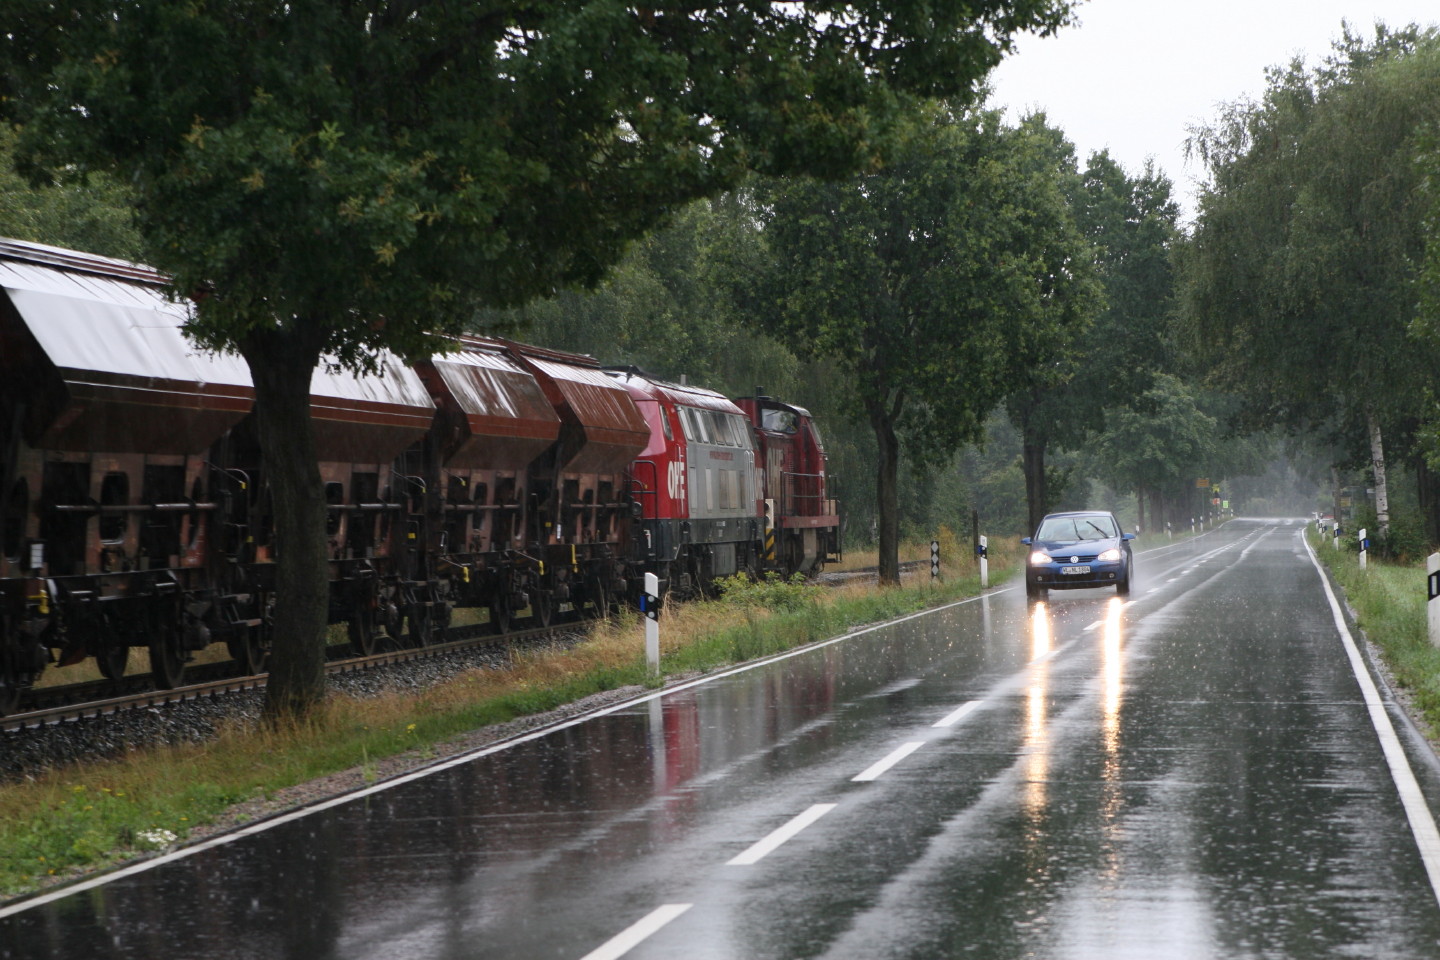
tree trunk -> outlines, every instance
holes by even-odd
[[[898,490],[899,441],[894,429],[893,421],[886,410],[879,404],[867,404],[872,425],[875,433],[879,455],[877,466],[877,502],[879,519],[878,578],[881,585],[898,585],[900,581],[898,554],[899,539]]]
[[[1342,502],[1340,473],[1338,467],[1332,464],[1331,472],[1333,505],[1332,503],[1333,516],[1336,527],[1343,529],[1342,520]]]
[[[1022,448],[1022,468],[1025,479],[1029,524],[1028,532],[1034,534],[1046,512],[1048,495],[1045,472],[1045,464],[1046,442],[1044,438],[1025,436]]]
[[[1378,418],[1372,409],[1367,412],[1373,471],[1378,531],[1378,536],[1382,544],[1388,541],[1389,525],[1388,490],[1381,428]]]
[[[1440,543],[1440,475],[1431,469],[1423,455],[1414,458],[1417,487],[1427,546],[1432,547]]]
[[[302,330],[252,332],[241,349],[250,367],[255,390],[257,424],[262,466],[272,505],[277,566],[273,634],[264,715],[267,722],[302,718],[320,704],[324,695],[324,633],[328,620],[329,581],[325,548],[325,504],[310,413],[310,378],[319,358],[319,348],[306,343]]]

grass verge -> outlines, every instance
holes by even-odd
[[[1428,639],[1426,574],[1422,563],[1401,565],[1380,562],[1371,557],[1366,570],[1359,569],[1358,555],[1350,549],[1334,549],[1329,539],[1319,540],[1312,531],[1307,534],[1317,555],[1342,589],[1359,627],[1378,649],[1396,683],[1407,693],[1417,720],[1433,740],[1440,731],[1440,650]]]
[[[308,722],[280,731],[236,725],[206,744],[136,750],[121,759],[54,770],[25,782],[0,786],[0,897],[14,897],[185,842],[194,828],[213,822],[235,805],[342,771],[359,770],[364,780],[378,779],[380,762],[404,754],[421,761],[438,755],[437,747],[482,727],[549,710],[596,693],[634,685],[659,685],[644,669],[641,619],[629,612],[593,626],[586,640],[570,648],[516,651],[507,670],[470,671],[425,691],[360,699],[335,696]],[[898,588],[880,589],[872,583],[835,588],[780,582],[727,581],[718,600],[667,608],[662,623],[662,677],[705,673],[980,593],[975,559],[956,550],[937,581],[917,575]],[[999,583],[1019,569],[1019,545],[990,548],[991,583]]]

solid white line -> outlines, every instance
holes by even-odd
[[[809,826],[838,805],[834,803],[814,805],[765,838],[753,845],[744,852],[728,861],[727,865],[750,865],[755,863]]]
[[[852,782],[866,782],[875,780],[889,769],[924,745],[924,741],[913,741],[906,743],[856,776],[852,778]]]
[[[1372,724],[1375,728],[1432,887],[1432,893],[1440,903],[1440,832],[1403,750],[1376,686],[1346,624],[1341,608],[1315,553],[1301,532],[1310,559],[1321,579],[1332,613],[1333,618],[1354,673],[1362,691]]]
[[[692,907],[692,903],[663,905],[594,950],[584,956],[581,960],[616,960]]]
[[[973,711],[981,705],[982,701],[972,701],[963,705],[932,725],[934,728],[947,728],[953,725]]]

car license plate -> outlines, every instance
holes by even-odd
[[[1063,566],[1060,571],[1062,575],[1081,575],[1091,573],[1091,567],[1088,565],[1080,565],[1076,566]]]

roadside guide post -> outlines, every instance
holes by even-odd
[[[1440,553],[1431,553],[1427,559],[1427,589],[1428,597],[1427,608],[1428,634],[1431,644],[1440,648]]]
[[[932,540],[930,543],[931,559],[931,570],[932,580],[938,579],[940,568],[940,545],[938,540]]]
[[[1367,531],[1364,527],[1359,530],[1359,567],[1362,571],[1367,569],[1368,546]]]
[[[988,537],[983,535],[979,537],[978,558],[980,582],[981,590],[988,589],[989,585],[988,572]]]
[[[647,665],[651,673],[659,674],[660,667],[658,616],[662,605],[657,574],[645,572],[643,590],[640,600],[640,608],[645,617],[645,648]]]
[[[1333,530],[1332,547],[1338,550],[1340,545],[1340,540],[1342,529],[1339,521],[1337,517]]]

